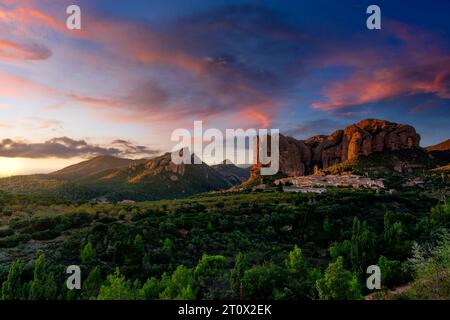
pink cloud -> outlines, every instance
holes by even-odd
[[[14,5],[13,8],[8,10],[0,6],[0,22],[4,22],[14,26],[21,35],[26,36],[32,35],[40,27],[45,27],[62,34],[67,37],[83,39],[100,45],[125,59],[132,59],[136,62],[147,64],[153,64],[157,63],[170,65],[197,74],[204,73],[206,64],[203,60],[183,53],[170,50],[165,50],[161,48],[163,44],[160,39],[147,28],[140,25],[133,24],[122,21],[110,21],[98,16],[84,16],[86,26],[80,30],[68,30],[63,22],[59,21],[49,14],[29,3],[23,4],[13,1]]]
[[[239,116],[242,120],[245,120],[251,123],[251,122],[256,123],[258,124],[258,128],[269,128],[270,126],[271,120],[270,116],[262,111],[253,108],[249,108],[240,113]]]
[[[323,92],[324,101],[312,103],[312,108],[327,111],[332,111],[394,97],[402,95],[425,94],[433,94],[443,99],[450,99],[449,83],[450,79],[450,53],[440,48],[439,43],[433,36],[421,30],[414,29],[407,25],[393,21],[388,21],[384,28],[390,32],[389,36],[393,36],[403,44],[399,50],[390,52],[385,48],[362,49],[354,48],[352,50],[335,48],[332,55],[326,57],[321,61],[322,67],[337,66],[343,66],[351,68],[350,76],[343,80],[337,80],[327,84]]]
[[[0,59],[8,61],[9,60],[44,60],[48,59],[51,55],[51,51],[45,47],[37,45],[22,45],[8,40],[0,39]]]

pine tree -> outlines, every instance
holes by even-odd
[[[4,300],[18,300],[22,298],[21,293],[22,295],[21,289],[23,284],[21,278],[23,271],[24,267],[20,260],[16,260],[11,264],[6,281],[2,284],[1,299]]]
[[[91,299],[98,296],[99,291],[101,286],[103,282],[103,278],[102,277],[100,268],[98,266],[93,269],[90,272],[88,276],[84,282],[83,281],[82,290],[82,298],[85,299]]]
[[[318,277],[317,270],[309,270],[307,263],[303,257],[302,250],[296,245],[293,250],[289,253],[288,257],[285,261],[287,285],[292,293],[293,297],[297,299],[303,299],[309,296],[313,295],[315,283]]]
[[[302,252],[302,250],[297,246],[295,246],[293,251],[289,252],[288,259],[285,260],[285,265],[288,270],[288,271],[299,274],[303,275],[307,273],[307,269],[308,269],[306,262],[303,257]]]
[[[133,246],[137,253],[141,255],[143,254],[144,250],[144,242],[142,236],[139,234],[137,234],[133,242]]]
[[[91,243],[89,241],[83,248],[80,254],[80,257],[82,264],[89,265],[93,263],[95,261],[96,255],[95,251]]]
[[[224,256],[218,255],[211,256],[206,254],[204,254],[198,263],[194,270],[194,278],[196,283],[201,290],[201,294],[203,298],[219,298],[223,293],[216,289],[223,287],[221,284],[228,281],[228,279],[224,279],[224,275],[225,273],[224,268],[226,264],[226,260]]]
[[[336,261],[329,264],[322,279],[317,280],[316,285],[321,300],[356,300],[362,298],[361,289],[356,275],[345,269],[343,265],[343,258],[339,257]]]
[[[139,283],[136,281],[133,283],[120,273],[119,268],[116,268],[114,274],[108,275],[106,284],[102,285],[100,289],[99,294],[97,298],[99,300],[135,300],[139,298]]]
[[[362,275],[369,263],[373,258],[374,249],[375,237],[369,230],[365,221],[361,224],[358,218],[355,217],[353,223],[353,227],[351,243],[350,250],[350,261],[352,268],[358,275]]]
[[[386,251],[391,252],[395,251],[395,247],[399,244],[401,240],[402,230],[403,228],[401,222],[393,222],[393,212],[387,211],[384,216],[384,231],[383,238],[385,246]]]
[[[167,300],[181,300],[185,295],[187,289],[189,286],[195,295],[196,290],[195,290],[193,270],[180,265],[176,269],[171,276],[165,273],[161,280],[161,286],[163,289],[160,295],[160,299]]]
[[[147,280],[140,291],[140,296],[145,300],[154,300],[158,299],[161,292],[161,286],[157,279],[153,277]]]
[[[56,299],[57,289],[57,285],[55,281],[53,272],[50,272],[47,267],[44,255],[40,255],[35,262],[34,267],[34,275],[33,279],[30,284],[29,293],[29,300],[52,300]]]
[[[236,297],[240,297],[240,291],[242,283],[242,279],[246,270],[248,270],[248,261],[247,257],[243,254],[239,252],[235,259],[235,263],[234,267],[231,271],[230,278],[230,288],[233,296]]]

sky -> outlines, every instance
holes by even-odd
[[[318,134],[327,134],[366,118],[377,118],[413,125],[422,136],[422,147],[450,139],[449,119],[450,111],[450,2],[445,0],[427,1],[334,1],[330,0],[296,1],[142,0],[127,1],[117,0],[0,0],[0,176],[50,172],[97,155],[108,155],[133,158],[150,157],[169,151],[175,143],[170,140],[171,133],[178,128],[193,130],[193,121],[202,120],[205,128],[279,128],[282,133],[302,139]],[[366,8],[372,4],[379,5],[382,16],[382,30],[368,30]],[[66,7],[76,3],[81,9],[81,30],[68,30]]]

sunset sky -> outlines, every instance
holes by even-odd
[[[450,110],[450,2],[445,0],[425,1],[306,1],[154,0],[150,1],[84,0],[0,0],[0,176],[51,171],[96,155],[110,155],[135,158],[151,157],[171,149],[170,135],[175,128],[192,129],[194,120],[202,120],[208,128],[279,128],[282,133],[301,138],[328,133],[365,118],[380,118],[413,125],[422,136],[422,147],[450,138],[449,120]],[[377,3],[382,9],[382,30],[369,31],[366,27],[366,7]],[[66,6],[78,4],[82,11],[82,31],[68,30],[66,26]]]

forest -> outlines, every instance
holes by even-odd
[[[19,196],[0,192],[0,298],[7,300],[98,299],[102,300],[121,299],[327,299],[450,299],[450,245],[450,201],[440,201],[416,192],[380,192],[335,188],[321,194],[295,194],[276,191],[205,194],[181,200],[167,200],[120,204],[77,203],[53,197],[35,196]],[[82,271],[82,290],[68,290],[66,284],[68,265],[79,265]],[[382,290],[370,291],[366,286],[368,265],[377,265],[381,268]]]

